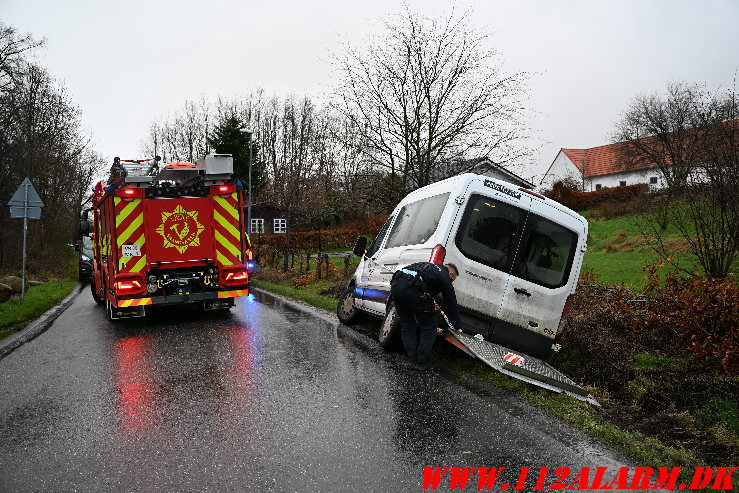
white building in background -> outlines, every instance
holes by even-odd
[[[455,162],[437,167],[432,173],[431,182],[433,182],[465,172],[474,173],[505,181],[526,189],[534,189],[535,184],[521,177],[502,166],[494,163],[487,157],[478,158]]]
[[[652,190],[667,186],[662,172],[656,165],[652,165],[637,169],[628,169],[620,163],[621,147],[625,143],[616,143],[587,149],[561,149],[545,174],[539,186],[540,190],[547,190],[557,181],[569,179],[578,184],[585,191],[595,191],[604,188],[640,184],[648,184]]]

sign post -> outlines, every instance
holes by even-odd
[[[24,296],[26,284],[25,275],[26,260],[27,224],[27,219],[40,219],[41,211],[43,204],[37,192],[33,186],[29,178],[25,178],[8,203],[10,207],[10,218],[24,218],[23,229],[22,277],[22,296]]]

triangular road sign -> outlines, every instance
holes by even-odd
[[[17,190],[7,204],[11,206],[28,207],[43,207],[43,203],[40,198],[37,192],[33,186],[29,178],[25,178]]]

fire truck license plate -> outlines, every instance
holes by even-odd
[[[141,246],[137,244],[131,245],[122,245],[122,257],[137,257],[141,256]]]

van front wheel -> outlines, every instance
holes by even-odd
[[[339,299],[337,310],[337,318],[343,323],[348,325],[355,322],[359,316],[359,312],[355,305],[354,289],[350,287],[344,290]]]
[[[380,328],[378,339],[381,346],[386,349],[392,349],[399,346],[401,329],[400,324],[395,307],[393,302],[390,302]]]

